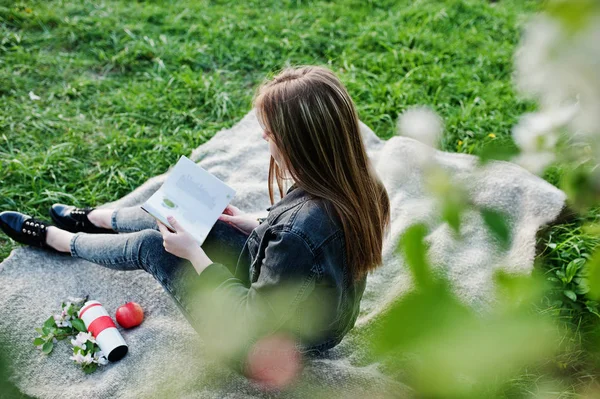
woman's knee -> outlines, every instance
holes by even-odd
[[[134,233],[130,233],[134,241],[131,246],[131,249],[136,255],[141,267],[150,272],[148,269],[151,263],[150,260],[160,260],[166,253],[166,252],[163,246],[163,239],[160,232],[152,229],[147,229]]]

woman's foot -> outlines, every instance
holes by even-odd
[[[60,252],[70,253],[71,247],[71,241],[74,234],[70,232],[60,229],[54,226],[49,226],[47,229],[46,244],[51,247]]]
[[[36,247],[53,249],[62,252],[70,252],[70,238],[67,234],[72,234],[56,228],[51,223],[31,217],[22,213],[11,211],[0,212],[0,228],[3,232],[14,240],[20,243]]]
[[[107,234],[114,234],[115,232],[111,227],[111,222],[112,210],[108,209],[97,209],[89,207],[83,208],[79,208],[62,204],[53,204],[49,212],[51,217],[55,224],[62,229],[71,232],[81,232]]]

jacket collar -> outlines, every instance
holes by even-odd
[[[299,187],[294,183],[287,191],[285,196],[279,201],[274,204],[267,209],[269,212],[269,219],[274,218],[278,216],[282,213],[291,208],[306,201],[311,198],[310,194],[300,187]]]

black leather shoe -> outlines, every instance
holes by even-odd
[[[20,243],[32,246],[54,250],[54,249],[46,244],[46,235],[48,226],[52,226],[52,224],[48,222],[30,217],[30,216],[17,212],[11,211],[6,211],[1,213],[0,214],[0,228],[3,232],[14,240]]]
[[[56,226],[64,230],[75,233],[80,232],[100,234],[115,234],[115,230],[97,227],[89,220],[87,216],[94,208],[89,207],[83,208],[79,208],[62,204],[53,204],[49,211],[51,217]]]

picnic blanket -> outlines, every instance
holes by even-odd
[[[384,244],[384,264],[369,276],[357,325],[340,344],[324,357],[308,360],[299,381],[284,392],[264,392],[258,386],[232,371],[203,357],[203,343],[159,284],[143,271],[115,271],[81,260],[54,254],[35,248],[17,248],[0,266],[0,338],[10,343],[9,355],[13,362],[12,381],[26,394],[41,398],[113,398],[178,397],[197,398],[303,397],[315,387],[328,397],[410,397],[409,387],[387,379],[361,349],[360,334],[389,303],[408,292],[412,284],[410,274],[401,257],[393,254],[398,238],[413,223],[424,222],[429,228],[430,257],[438,271],[448,278],[455,293],[466,303],[482,310],[494,302],[493,273],[500,268],[512,273],[530,273],[535,255],[535,236],[540,227],[556,218],[565,203],[565,193],[516,165],[505,162],[492,162],[480,169],[474,156],[437,151],[415,140],[396,136],[384,142],[361,122],[361,129],[369,156],[388,191],[391,203],[391,233]],[[31,344],[36,328],[59,309],[61,301],[68,296],[86,296],[102,302],[110,314],[127,301],[136,301],[145,308],[146,318],[140,327],[120,331],[131,349],[125,358],[86,375],[68,359],[72,349],[67,342],[59,343],[50,356],[45,356]],[[264,212],[269,205],[266,181],[268,172],[268,145],[263,139],[255,114],[252,110],[232,128],[221,131],[191,154],[191,158],[237,190],[233,204],[246,211],[256,213]],[[513,239],[508,247],[499,246],[476,211],[465,213],[459,237],[440,217],[436,199],[427,190],[424,177],[426,166],[434,163],[446,171],[453,184],[464,188],[473,204],[506,213]],[[164,181],[167,173],[152,178],[128,195],[103,207],[120,207],[142,204]]]

